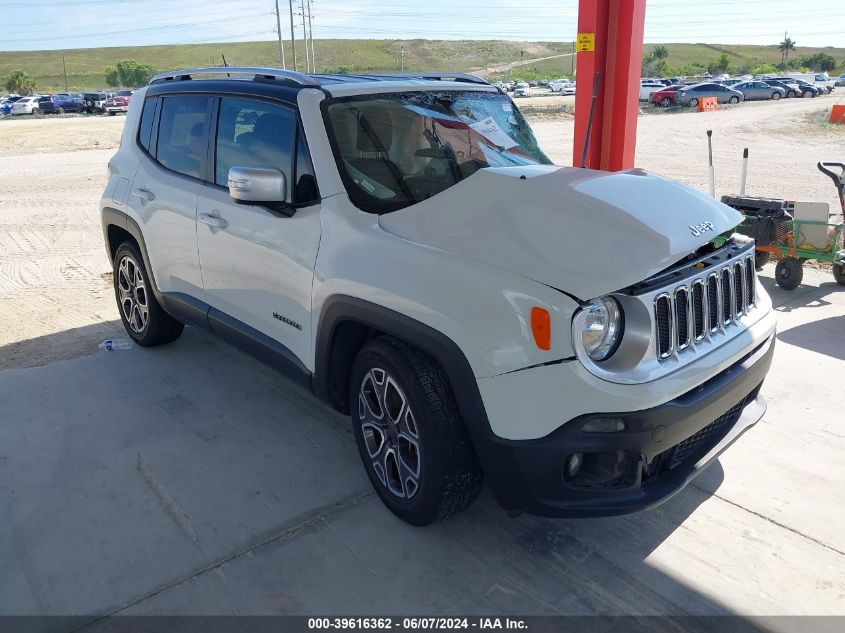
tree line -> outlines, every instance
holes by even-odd
[[[131,58],[119,61],[115,66],[108,66],[104,71],[104,81],[107,86],[115,88],[136,88],[148,84],[152,76],[157,72],[153,66],[146,64],[141,64]],[[25,96],[31,95],[37,92],[38,88],[35,80],[25,70],[14,70],[5,81],[4,85],[7,92]]]

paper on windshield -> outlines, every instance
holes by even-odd
[[[495,145],[505,149],[509,149],[518,145],[515,141],[504,132],[493,117],[490,116],[478,122],[471,124],[470,127],[478,133],[485,137],[489,141]]]

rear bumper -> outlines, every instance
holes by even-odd
[[[528,440],[506,440],[492,436],[479,451],[488,480],[498,501],[506,510],[549,516],[585,517],[624,514],[651,508],[665,501],[681,490],[745,431],[762,418],[766,408],[759,391],[772,359],[775,338],[773,334],[753,351],[700,386],[668,402],[646,410],[582,415],[543,438]],[[583,423],[592,418],[612,418],[625,420],[626,430],[614,433],[587,433],[581,430]],[[565,475],[567,462],[575,454],[582,454],[583,471],[573,477]]]

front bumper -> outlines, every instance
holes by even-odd
[[[746,430],[760,420],[766,408],[759,391],[772,359],[775,338],[774,333],[751,352],[698,387],[666,403],[642,411],[601,413],[580,416],[543,438],[527,440],[508,440],[489,436],[479,452],[488,480],[497,499],[506,510],[549,516],[585,517],[624,514],[651,508],[665,501],[681,490]],[[614,433],[587,433],[580,430],[584,421],[596,417],[623,419],[627,429]],[[594,470],[587,478],[565,477],[566,463],[573,454],[581,454]]]
[[[105,106],[105,111],[109,113],[127,113],[130,106]]]

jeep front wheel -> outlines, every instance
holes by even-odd
[[[382,337],[369,342],[359,351],[351,373],[350,399],[353,430],[364,467],[373,486],[386,507],[400,518],[413,525],[421,526],[442,520],[463,510],[473,502],[481,490],[483,476],[459,415],[444,374],[429,357],[405,343],[390,337]]]

